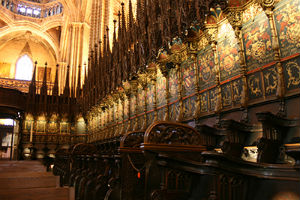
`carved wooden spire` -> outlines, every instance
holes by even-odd
[[[95,43],[94,48],[95,48],[94,51],[94,61],[93,65],[94,65],[93,67],[94,71],[93,76],[94,74],[94,81],[93,83],[95,87],[96,85],[97,79],[99,78],[98,75],[98,56],[97,52],[98,54],[98,48],[97,50],[98,46],[97,43]]]
[[[102,70],[103,64],[103,58],[101,50],[102,42],[103,41],[99,40],[99,59],[98,63],[99,61],[98,66],[98,84],[97,82],[98,86],[98,93],[99,97],[101,97],[102,91],[102,81],[103,71],[102,73],[103,68]]]
[[[114,26],[113,39],[113,46],[115,46],[116,40],[116,22],[118,21],[114,20],[113,19]]]
[[[111,62],[110,58],[111,59],[110,55],[111,53],[110,48],[109,33],[109,29],[107,25],[106,30],[107,37],[106,46],[107,44],[106,51],[107,51],[106,53],[107,59],[106,57],[107,67],[106,65],[107,69],[107,70],[108,75],[111,68]]]
[[[129,23],[128,21],[129,31],[130,35],[129,36],[130,42],[129,40],[130,44],[134,42],[135,38],[134,25],[134,21],[132,8],[132,4],[131,0],[129,0]]]
[[[71,95],[70,96],[71,98],[75,98],[75,77],[76,79],[75,75],[71,77],[74,77],[72,78],[71,89],[70,87],[71,91]]]
[[[111,59],[110,43],[109,40],[109,29],[107,25],[106,29],[107,39],[106,45],[107,43],[107,56],[106,60],[107,64],[106,63],[107,67],[106,65],[107,75],[107,83],[108,91],[110,91],[111,85]]]
[[[79,65],[78,68],[78,75],[77,84],[76,97],[79,98],[81,97],[81,65]]]
[[[90,63],[88,67],[88,79],[89,85],[88,83],[89,90],[88,90],[89,92],[90,97],[92,94],[91,89],[92,91],[94,80],[94,72],[93,74],[94,68],[94,51],[92,48],[91,52],[90,57],[89,61],[90,59]]]
[[[42,86],[40,90],[39,107],[38,112],[43,113],[47,113],[47,63],[46,61],[44,70],[43,81]]]
[[[46,61],[44,70],[43,81],[42,86],[40,92],[41,95],[47,95],[47,63]]]
[[[142,7],[141,0],[137,0],[137,4],[136,7],[137,5],[136,10],[136,18],[139,26],[140,24],[141,26],[141,20],[140,22],[142,13]]]
[[[35,64],[33,73],[31,82],[29,88],[29,94],[33,96],[35,96],[36,92],[36,75],[37,61],[35,61]]]
[[[85,61],[84,66],[84,71],[83,69],[84,73],[84,86],[87,79],[87,66]]]
[[[82,103],[83,101],[82,107],[83,105],[83,110],[85,113],[88,109],[88,102],[86,97],[87,97],[86,93],[88,92],[87,81],[87,67],[85,62],[84,64],[83,70],[84,74],[84,79],[83,88],[82,92],[84,97]]]
[[[91,82],[90,78],[91,70],[90,71],[91,67],[91,63],[92,53],[91,53],[88,59],[88,64],[86,78],[85,77],[86,83],[86,90],[85,88],[86,96],[87,100],[86,101],[87,108],[91,107],[90,106],[91,101],[90,103],[91,92],[90,89],[91,91],[91,85],[90,87]]]
[[[120,64],[122,60],[121,59],[121,58],[123,54],[122,45],[123,47],[122,42],[122,33],[121,18],[121,14],[119,10],[118,15],[118,30],[119,28],[118,33],[118,60]]]
[[[106,27],[107,41],[107,50],[109,51],[110,50],[109,37],[109,29],[107,25]]]
[[[123,2],[121,3],[122,9],[122,39],[124,43],[126,39],[125,40],[126,36],[126,23],[125,16],[124,3]]]
[[[103,93],[104,95],[107,91],[106,92],[107,86],[106,88],[107,80],[106,81],[107,73],[107,42],[106,35],[104,35],[103,50],[104,48],[103,53],[103,60],[102,69],[103,75],[102,73],[103,85]]]
[[[93,71],[94,79],[93,85],[94,91],[94,98],[98,98],[98,81],[100,77],[99,76],[99,71],[98,56],[98,47],[97,43],[95,43],[95,47],[94,51],[95,55],[94,54],[95,58],[93,70],[95,71]]]
[[[118,11],[118,42],[120,42],[122,38],[122,33],[121,18],[121,13],[122,12]]]
[[[35,64],[33,73],[31,82],[29,87],[29,91],[27,97],[27,106],[26,104],[27,110],[26,108],[27,112],[32,113],[36,112],[35,111],[35,109],[36,103],[35,105],[36,95],[36,75],[37,61],[35,61]]]
[[[112,59],[111,58],[112,64],[112,86],[113,90],[115,88],[117,84],[116,79],[117,81],[116,77],[118,62],[118,45],[116,35],[116,25],[117,21],[115,20],[113,20],[114,25],[113,40],[112,55],[111,53]]]
[[[68,64],[67,68],[67,72],[66,81],[63,94],[65,97],[70,97],[70,85],[69,84],[70,80],[69,82],[70,74],[70,67]]]
[[[56,68],[55,80],[54,85],[52,91],[52,95],[54,96],[58,96],[59,92],[58,81],[58,70],[59,66],[57,63]]]
[[[145,25],[144,16],[144,11],[143,7],[142,0],[137,0],[137,7],[136,11],[137,21],[138,27],[137,25],[139,32],[137,34],[137,38],[141,38],[141,37],[144,32],[144,28],[146,24]]]
[[[103,41],[99,40],[98,45],[99,48],[98,49],[99,54],[98,59],[98,64],[100,65],[101,64],[102,54],[102,42]]]
[[[103,42],[104,40],[103,45],[103,57],[105,57],[107,49],[107,43],[106,45],[107,40],[106,37],[107,37],[105,33],[104,37]]]

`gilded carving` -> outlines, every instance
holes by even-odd
[[[239,103],[240,102],[242,97],[241,92],[242,94],[242,85],[243,83],[241,79],[239,79],[237,80],[232,82],[232,92],[233,100],[235,103]]]
[[[154,63],[150,63],[146,69],[147,73],[148,80],[151,81],[151,84],[154,84],[156,80],[156,74],[157,76],[156,71],[156,64]]]
[[[250,93],[251,96],[255,98],[256,97],[258,97],[262,95],[263,93],[261,89],[261,84],[260,79],[258,75],[251,75],[248,80],[249,87]]]
[[[295,87],[296,85],[296,87],[300,85],[300,67],[297,62],[296,62],[291,61],[286,64],[287,78],[287,88]]]
[[[29,86],[30,82],[21,80],[17,80],[4,78],[0,78],[0,86],[6,88],[16,89],[22,92],[28,92],[29,88]],[[38,81],[38,85],[41,85],[39,82]],[[37,86],[39,87],[41,86]]]
[[[241,99],[241,106],[245,108],[247,106],[248,102],[248,87],[246,75],[243,75],[242,78],[242,84]]]
[[[278,82],[277,74],[275,69],[273,68],[269,70],[265,70],[264,75],[263,73],[265,85],[265,93],[268,94],[272,94],[276,91]]]
[[[222,91],[222,97],[223,107],[230,106],[232,101],[231,92],[231,88],[230,84],[229,84],[222,85],[222,89],[221,87]]]
[[[172,53],[171,57],[171,61],[175,63],[179,64],[186,60],[188,58],[187,49],[185,45],[179,37],[174,37],[169,47],[170,48]]]
[[[208,44],[209,46],[209,42],[206,35],[204,33],[198,43],[198,50],[200,50],[205,49]]]
[[[209,26],[204,32],[208,42],[210,44],[215,41],[217,41],[218,29],[216,26],[212,26],[212,27]]]
[[[158,62],[162,64],[164,66],[168,61],[169,63],[170,57],[168,54],[167,50],[164,48],[160,48],[158,51],[158,53],[157,58],[156,56]]]
[[[252,21],[254,21],[254,18],[262,12],[263,12],[263,10],[261,6],[257,3],[251,3],[253,4],[249,5],[243,13],[243,23],[245,23],[251,20]]]
[[[276,26],[278,36],[279,40],[281,57],[285,58],[286,57],[300,52],[300,20],[299,22],[300,14],[300,5],[299,1],[287,0],[282,0],[277,4],[275,9],[274,12],[274,18]]]
[[[219,113],[221,111],[222,107],[222,96],[221,87],[219,86],[218,85],[215,91],[216,92],[215,97],[215,107],[214,109],[215,113]]]
[[[233,7],[229,8],[225,11],[227,18],[229,22],[232,26],[232,27],[236,28],[234,27],[240,28],[242,27],[243,17],[243,9],[239,7]]]
[[[217,102],[217,89],[215,88],[209,91],[209,110],[211,111],[215,111],[216,106]]]

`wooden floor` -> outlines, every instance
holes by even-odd
[[[38,161],[0,161],[0,200],[69,200],[69,188],[60,188],[57,177],[56,177],[50,172],[46,172],[46,168]]]

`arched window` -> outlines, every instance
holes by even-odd
[[[32,79],[33,69],[33,63],[30,57],[26,54],[25,54],[18,59],[16,63],[16,68],[15,79],[24,80],[30,80]]]

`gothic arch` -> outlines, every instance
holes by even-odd
[[[47,32],[43,32],[38,29],[36,28],[38,27],[30,26],[15,26],[13,27],[8,27],[4,30],[0,32],[0,39],[11,38],[9,39],[14,39],[14,37],[13,36],[21,33],[25,33],[26,31],[30,31],[32,34],[38,38],[47,46],[54,56],[57,61],[60,57],[59,52],[59,47],[52,38]],[[3,43],[1,46],[4,45]]]

